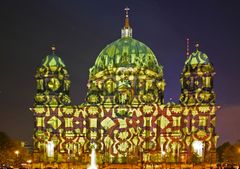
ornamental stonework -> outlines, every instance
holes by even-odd
[[[37,88],[34,100],[34,106],[30,109],[34,114],[34,163],[50,162],[65,163],[69,162],[83,164],[89,163],[89,154],[94,143],[96,146],[98,164],[112,164],[141,163],[148,163],[150,158],[152,163],[171,162],[186,162],[190,160],[191,154],[197,153],[203,162],[208,162],[206,157],[214,155],[216,151],[217,135],[215,131],[216,112],[218,107],[215,103],[215,94],[213,88],[214,69],[207,55],[198,49],[188,56],[180,76],[180,82],[181,90],[179,94],[179,102],[164,102],[165,81],[163,75],[163,68],[159,63],[151,49],[143,43],[132,38],[132,30],[129,25],[122,29],[122,37],[107,46],[102,50],[97,58],[94,66],[90,69],[89,80],[87,86],[86,101],[79,105],[72,105],[69,93],[71,84],[67,68],[61,58],[53,48],[51,53],[44,58],[42,63],[37,69],[36,77]],[[50,142],[54,144],[54,156],[49,157],[46,151],[46,147]],[[197,149],[194,145],[198,145]]]

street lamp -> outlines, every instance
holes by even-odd
[[[21,151],[17,150],[13,152],[16,154],[16,159],[14,161],[15,165],[19,165],[19,158],[18,157],[20,152]]]
[[[17,150],[13,153],[15,153],[18,158],[19,152],[18,150]]]
[[[31,166],[32,160],[31,159],[27,160],[27,161],[29,168],[33,168]]]

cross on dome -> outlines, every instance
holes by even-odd
[[[131,9],[127,7],[123,10],[125,10],[126,17],[128,17],[128,11]]]

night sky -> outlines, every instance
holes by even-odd
[[[224,1],[203,0],[199,1],[175,0],[171,1],[149,0],[108,0],[82,1],[42,0],[37,1],[1,0],[0,5],[0,122],[0,130],[5,132],[14,138],[32,142],[33,126],[33,113],[28,110],[33,104],[33,98],[36,91],[36,85],[34,77],[37,68],[46,54],[48,54],[51,44],[55,44],[59,54],[68,68],[72,83],[70,92],[73,104],[79,104],[83,102],[86,95],[86,88],[89,68],[94,65],[95,60],[102,49],[108,44],[120,38],[120,30],[123,26],[124,16],[123,10],[127,5],[130,9],[130,24],[133,29],[133,37],[149,46],[155,54],[159,62],[164,68],[164,77],[167,84],[165,92],[165,103],[171,98],[177,102],[180,94],[180,84],[179,80],[186,56],[186,38],[190,38],[192,52],[196,41],[200,43],[200,50],[208,55],[215,68],[214,88],[217,95],[217,104],[222,107],[217,113],[217,132],[220,136],[219,145],[225,141],[235,141],[240,138],[240,60],[240,4],[238,0]]]

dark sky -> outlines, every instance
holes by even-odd
[[[94,63],[97,56],[106,45],[120,37],[120,30],[123,25],[124,14],[123,10],[126,6],[130,6],[130,23],[133,29],[133,37],[147,44],[154,52],[160,64],[164,66],[164,76],[167,84],[165,92],[165,99],[166,103],[171,97],[176,102],[180,94],[180,87],[179,78],[186,58],[185,54],[186,48],[186,38],[190,37],[192,47],[196,41],[200,42],[200,50],[207,54],[217,73],[214,80],[215,89],[217,96],[217,102],[222,108],[217,113],[217,131],[220,136],[219,142],[240,140],[240,94],[239,90],[240,84],[240,58],[239,54],[240,46],[240,1],[236,0],[227,1],[211,0],[192,1],[182,0],[163,1],[157,0],[88,0],[84,1],[40,0],[36,1],[2,0],[0,4],[0,120],[0,131],[4,131],[12,137],[31,142],[33,130],[33,115],[28,108],[32,106],[36,87],[34,77],[37,67],[48,52],[52,42],[56,45],[57,51],[64,61],[69,71],[72,83],[71,88],[71,97],[74,104],[79,104],[83,101],[86,94],[86,85],[88,77],[88,70]]]

